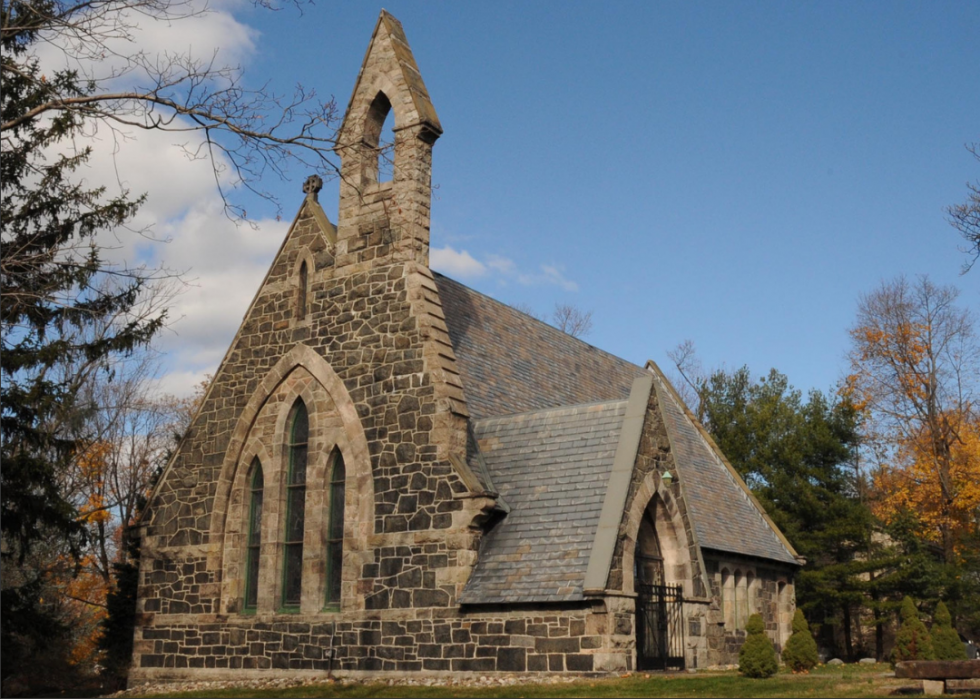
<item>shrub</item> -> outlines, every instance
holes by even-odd
[[[747,637],[739,652],[739,671],[746,676],[756,678],[767,678],[775,674],[778,668],[776,654],[771,642],[765,632],[765,627],[761,615],[753,613],[750,617],[746,626]]]
[[[794,615],[792,626],[793,633],[782,652],[782,659],[793,672],[806,672],[813,668],[819,661],[817,645],[809,629],[808,624],[801,610],[797,609]]]
[[[967,659],[965,648],[952,624],[951,616],[945,604],[940,600],[934,615],[934,621],[931,633],[935,660],[963,660]]]
[[[896,636],[891,658],[893,663],[910,660],[930,660],[935,658],[930,634],[918,616],[918,612],[912,599],[906,595],[903,601],[901,610],[902,624]]]

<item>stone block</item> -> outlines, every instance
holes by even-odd
[[[951,679],[945,681],[945,690],[947,694],[964,693],[980,695],[980,679],[976,678],[972,679]]]
[[[945,685],[944,681],[938,680],[921,680],[923,694],[928,696],[933,695],[944,695]]]
[[[627,671],[627,655],[624,653],[596,653],[593,657],[593,670],[597,672],[620,673]]]

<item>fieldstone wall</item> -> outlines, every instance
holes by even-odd
[[[242,677],[234,671],[253,670],[273,674],[281,670],[331,673],[338,677],[375,673],[481,673],[494,672],[545,673],[549,672],[588,673],[631,670],[632,660],[620,666],[621,654],[610,654],[609,637],[618,637],[625,647],[632,641],[632,611],[625,608],[618,613],[584,607],[577,609],[536,609],[466,612],[448,610],[425,612],[389,612],[383,616],[342,614],[317,621],[287,618],[284,614],[265,618],[238,615],[186,618],[141,629],[138,639],[140,659],[136,680]]]
[[[767,564],[751,559],[712,552],[705,560],[711,586],[711,610],[707,618],[707,644],[712,665],[737,665],[739,651],[745,639],[744,622],[750,614],[759,613],[765,622],[767,632],[778,654],[792,633],[792,618],[795,611],[794,569]]]

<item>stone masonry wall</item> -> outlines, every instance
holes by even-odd
[[[704,558],[711,586],[713,614],[709,614],[706,632],[711,665],[737,665],[739,651],[745,639],[744,621],[749,615],[758,612],[761,616],[778,655],[791,633],[792,616],[795,610],[795,598],[793,584],[793,569],[770,565],[742,557],[713,554]],[[744,591],[735,586],[736,574],[743,583],[751,577],[752,585],[745,585]],[[731,576],[728,589],[723,591],[724,573]],[[748,608],[740,614],[737,606],[743,604],[743,599]]]
[[[201,677],[241,677],[240,670],[330,672],[339,677],[375,672],[432,672],[436,673],[503,672],[556,672],[589,673],[607,670],[608,655],[601,651],[611,633],[626,638],[632,634],[632,616],[628,613],[616,614],[596,613],[589,608],[557,610],[541,609],[463,613],[453,610],[389,613],[384,616],[342,614],[316,621],[280,617],[266,620],[237,615],[196,619],[143,628],[137,641],[141,649],[139,679]]]

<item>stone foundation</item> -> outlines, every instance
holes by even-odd
[[[441,609],[419,614],[416,610],[382,615],[321,615],[316,619],[284,614],[261,616],[167,615],[150,620],[138,630],[135,651],[138,657],[130,677],[133,683],[155,679],[243,677],[242,671],[271,674],[300,671],[355,677],[363,673],[611,673],[629,671],[634,667],[632,600],[615,601],[620,611],[595,611],[591,608],[463,612]]]

